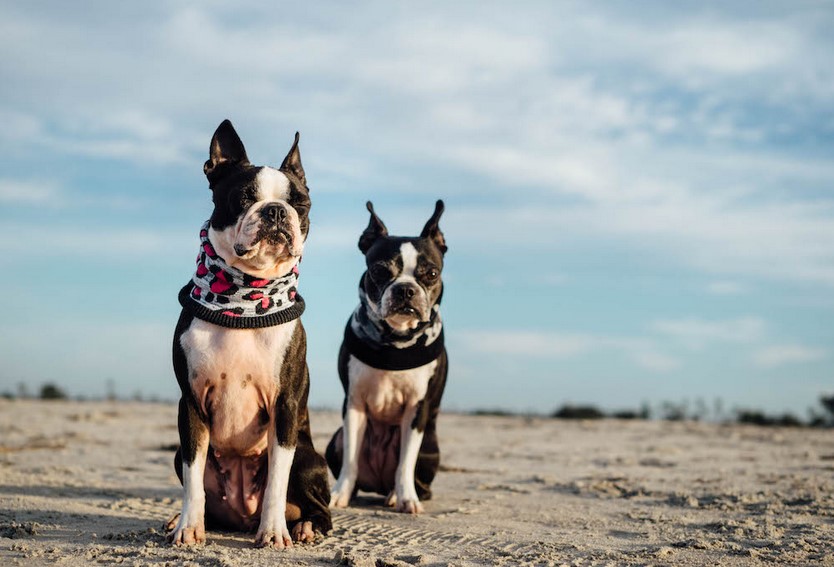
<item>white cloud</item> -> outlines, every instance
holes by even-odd
[[[587,352],[594,344],[593,338],[589,336],[525,331],[485,331],[465,330],[458,333],[458,338],[462,340],[468,349],[487,354],[518,356],[528,356],[550,358],[565,358],[574,356]]]
[[[659,320],[652,323],[651,327],[655,332],[672,337],[690,348],[701,348],[707,344],[715,342],[734,343],[751,343],[760,340],[765,334],[766,324],[764,320],[756,317],[746,317],[735,319],[716,321],[709,321],[695,317],[681,319]]]
[[[198,242],[195,229],[171,230],[166,231],[136,228],[120,228],[98,227],[94,230],[86,228],[58,226],[37,226],[12,223],[3,228],[15,235],[14,239],[0,239],[0,252],[7,254],[15,253],[23,246],[27,250],[36,250],[41,257],[61,256],[95,258],[121,258],[127,261],[136,256],[154,256],[167,253],[173,254],[187,243],[191,243],[196,252]]]
[[[483,355],[518,356],[551,359],[567,359],[597,352],[618,352],[634,362],[640,368],[654,372],[667,373],[680,367],[681,363],[678,359],[660,352],[658,345],[650,339],[638,337],[622,337],[601,335],[513,330],[498,331],[486,330],[464,330],[456,332],[456,337],[464,343],[466,349]]]
[[[644,39],[641,43],[652,48],[649,60],[655,62],[666,72],[685,77],[692,77],[705,72],[733,76],[746,76],[757,73],[781,70],[799,55],[803,41],[790,26],[775,22],[723,22],[711,20],[674,28]]]
[[[798,364],[817,361],[826,357],[828,353],[824,350],[819,348],[814,348],[796,344],[781,344],[777,345],[771,345],[753,352],[753,361],[757,366],[768,369],[790,364]]]
[[[470,207],[462,211],[450,211],[449,217],[459,223],[458,231],[470,242],[491,242],[493,246],[511,246],[520,241],[538,248],[558,248],[566,241],[612,243],[665,256],[666,260],[717,276],[757,276],[779,281],[809,282],[834,286],[834,203],[825,202],[756,204],[740,206],[730,200],[687,192],[677,194],[673,188],[669,197],[651,200],[625,199],[623,195],[604,198],[605,190],[593,190],[599,200],[592,204],[543,205],[537,206],[520,205],[502,212],[504,223],[513,228],[514,238],[509,241],[503,231],[496,231],[482,222],[494,213],[481,207]]]
[[[475,21],[451,23],[437,18],[416,18],[377,32],[376,39],[384,42],[387,47],[382,52],[376,51],[370,58],[367,51],[357,64],[358,77],[371,85],[404,92],[411,96],[422,94],[430,95],[484,88],[494,85],[503,85],[509,77],[518,77],[539,69],[548,60],[544,42],[538,37],[513,33],[501,28],[484,26]]]
[[[61,200],[60,188],[56,183],[49,181],[7,179],[0,179],[0,202],[9,205],[42,205],[53,206],[59,204]]]
[[[668,373],[681,367],[681,361],[674,357],[650,350],[637,352],[631,356],[637,365],[647,370],[660,373]]]

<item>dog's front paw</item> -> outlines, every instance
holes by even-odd
[[[280,521],[272,522],[262,522],[255,539],[255,545],[258,547],[272,547],[276,549],[282,549],[293,547],[292,538],[286,525],[286,521],[282,518]]]
[[[424,512],[424,508],[416,497],[412,499],[410,498],[405,498],[396,502],[396,511],[404,513],[413,514],[419,514]]]
[[[390,492],[385,501],[386,506],[390,507],[394,507],[397,512],[412,514],[419,514],[425,511],[417,496],[415,491],[400,490],[395,489]]]
[[[179,514],[170,520],[167,526],[171,531],[167,534],[166,538],[168,542],[176,546],[189,545],[205,543],[206,539],[204,521],[196,520],[189,522],[184,520],[185,515]]]
[[[349,504],[352,494],[352,487],[345,482],[338,481],[336,485],[331,493],[329,506],[332,508],[346,508]]]

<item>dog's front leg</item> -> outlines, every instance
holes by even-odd
[[[343,452],[342,463],[339,477],[331,494],[330,507],[343,508],[348,506],[354,490],[358,476],[359,462],[359,456],[367,424],[367,415],[363,409],[350,402],[345,413],[343,428]]]
[[[398,465],[395,475],[395,486],[394,493],[388,497],[386,504],[390,506],[396,506],[396,511],[415,514],[424,512],[418,497],[415,486],[415,469],[425,430],[417,428],[417,422],[415,418],[422,404],[405,408],[400,426],[400,452]]]
[[[167,537],[168,541],[178,546],[205,542],[205,500],[204,479],[206,460],[209,442],[209,431],[193,404],[182,397],[179,404],[178,424],[181,447],[182,463],[183,501],[181,513],[175,526]]]
[[[260,525],[255,540],[256,545],[260,547],[270,546],[279,549],[292,547],[292,540],[286,522],[286,509],[290,470],[293,462],[298,436],[298,428],[297,417],[298,405],[296,401],[288,398],[285,393],[281,393],[275,403],[268,433],[268,477],[264,495]]]

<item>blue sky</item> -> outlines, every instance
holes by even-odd
[[[202,170],[212,132],[223,118],[232,119],[254,163],[279,165],[297,129],[312,196],[312,229],[301,272],[314,406],[337,406],[342,398],[334,363],[344,323],[354,307],[363,260],[355,244],[368,219],[363,203],[370,198],[393,234],[418,233],[440,196],[448,205],[441,224],[449,244],[444,308],[452,370],[444,404],[455,409],[494,407],[547,412],[567,402],[589,402],[611,409],[687,399],[802,413],[834,385],[834,66],[834,8],[819,2],[716,2],[685,6],[666,2],[470,2],[282,4],[272,8],[215,2],[84,3],[3,1],[0,22],[0,218],[5,298],[0,325],[0,391],[54,381],[74,395],[100,396],[111,379],[120,395],[177,397],[170,361],[171,333],[179,311],[175,294],[191,275],[199,227],[210,211],[210,196]]]

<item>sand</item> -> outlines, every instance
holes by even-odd
[[[94,564],[156,565],[341,565],[374,566],[441,565],[834,565],[834,430],[778,429],[686,422],[622,421],[565,421],[537,418],[442,415],[438,424],[444,465],[434,484],[435,496],[421,516],[403,516],[382,507],[380,498],[362,495],[351,509],[334,512],[334,531],[319,542],[283,551],[252,548],[253,534],[209,532],[206,545],[176,549],[165,542],[162,524],[179,509],[181,491],[171,464],[177,441],[175,405],[149,403],[0,401],[0,565],[51,565],[84,566]],[[336,412],[316,411],[312,419],[316,447],[321,451],[340,420]]]

